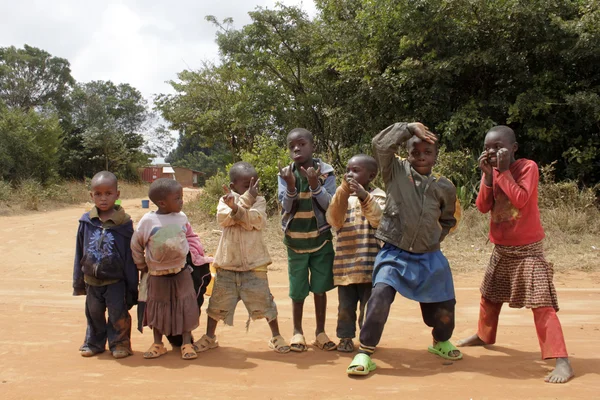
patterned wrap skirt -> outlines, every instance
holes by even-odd
[[[547,262],[544,256],[542,241],[521,246],[507,246],[495,245],[481,287],[482,296],[493,303],[508,303],[511,308],[525,308],[553,307],[557,312],[559,309],[557,296],[553,281],[553,267],[551,263]]]
[[[147,304],[144,316],[144,325],[157,329],[164,335],[180,335],[186,332],[190,332],[199,326],[199,311],[191,273],[188,268],[184,268],[181,272],[173,275],[157,276],[150,275],[148,279],[148,293]]]

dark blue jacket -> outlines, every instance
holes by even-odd
[[[130,245],[133,232],[133,224],[130,219],[125,223],[106,228],[102,228],[102,223],[98,218],[91,219],[89,212],[80,217],[77,235],[77,240],[73,274],[73,281],[74,295],[85,293],[84,274],[103,280],[125,280],[128,299],[137,300],[139,274],[132,257]]]

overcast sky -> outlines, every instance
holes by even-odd
[[[11,46],[21,47],[25,44],[41,48],[56,56],[69,59],[75,80],[83,82],[94,80],[110,80],[116,83],[129,83],[138,89],[150,100],[153,94],[170,92],[170,87],[165,81],[176,78],[176,73],[184,69],[197,69],[203,60],[218,61],[218,51],[214,40],[216,30],[213,25],[205,20],[205,15],[214,15],[220,20],[231,16],[234,20],[234,26],[238,28],[250,22],[248,12],[259,6],[273,8],[276,0],[99,0],[0,0],[0,47]],[[316,11],[312,0],[280,0],[287,5],[300,5],[310,16],[314,16]]]

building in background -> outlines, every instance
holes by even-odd
[[[196,187],[200,186],[204,184],[205,174],[202,172],[193,170],[188,168],[180,167],[173,167],[175,174],[175,178],[182,186],[187,187]]]
[[[204,184],[204,173],[187,168],[181,167],[173,167],[162,158],[155,158],[150,165],[139,169],[139,174],[142,181],[151,183],[160,178],[169,178],[177,180],[183,187],[196,187]]]

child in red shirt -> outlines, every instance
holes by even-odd
[[[458,346],[481,346],[495,343],[499,316],[502,304],[506,302],[513,308],[529,308],[533,310],[535,324],[543,359],[556,358],[556,367],[545,379],[546,383],[566,383],[574,374],[569,361],[561,325],[556,313],[559,309],[553,281],[553,268],[544,258],[542,240],[544,236],[538,205],[538,190],[539,172],[535,161],[524,159],[515,160],[514,155],[518,147],[513,130],[505,126],[498,126],[491,129],[485,137],[485,150],[479,158],[479,166],[483,173],[480,189],[476,202],[477,208],[483,213],[491,212],[489,239],[495,246],[481,288],[480,310],[477,334],[458,342]]]

